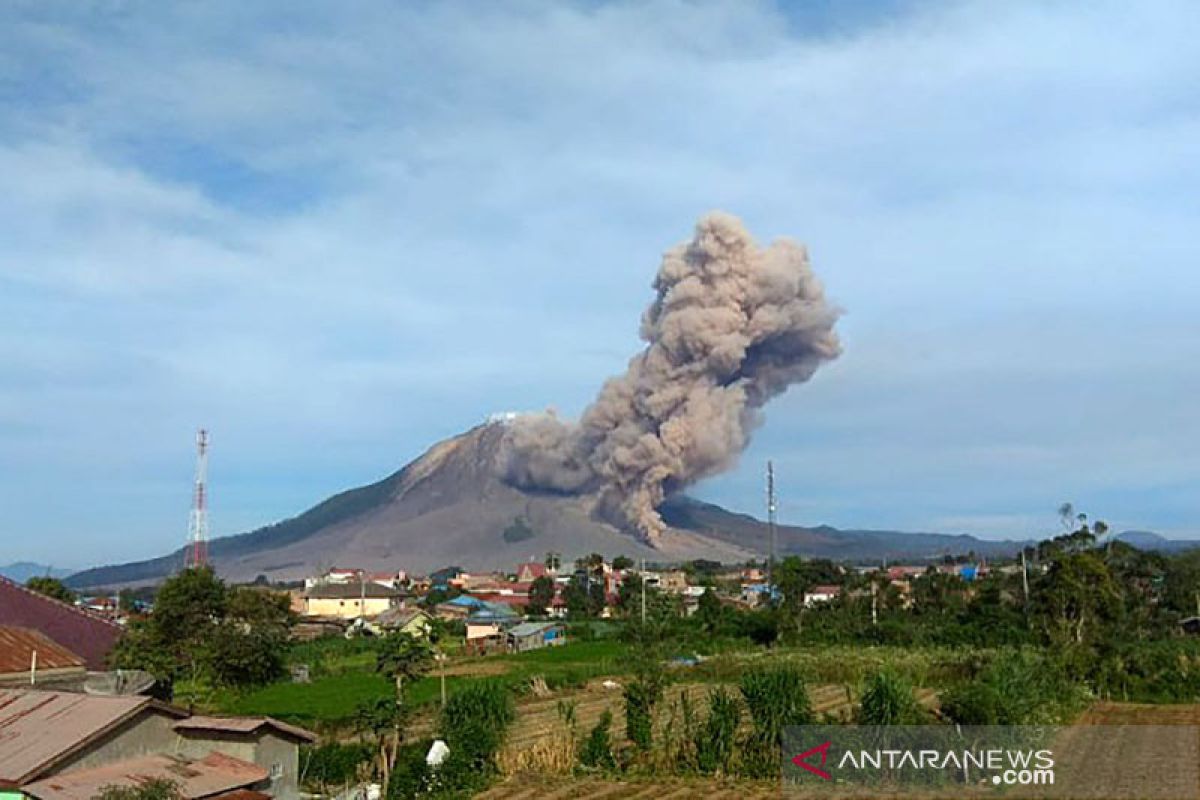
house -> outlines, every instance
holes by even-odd
[[[300,792],[299,745],[315,743],[317,737],[308,731],[267,717],[242,717],[230,718],[206,716],[192,716],[174,723],[173,730],[177,734],[176,751],[185,756],[200,758],[209,753],[219,753],[254,764],[267,771],[268,784],[265,789],[273,798],[297,797]]]
[[[188,712],[141,695],[97,696],[56,691],[0,689],[0,796],[15,791],[40,800],[81,800],[93,797],[101,786],[132,786],[146,776],[168,774],[180,783],[185,798],[208,798],[234,790],[269,791],[275,798],[298,798],[298,745],[316,740],[311,733],[265,718],[236,719],[192,718]]]
[[[355,583],[338,583],[318,584],[306,589],[304,596],[304,616],[352,619],[363,617],[373,617],[401,604],[405,593],[379,584],[362,581]]]
[[[0,625],[19,627],[36,631],[71,652],[81,656],[88,670],[101,671],[105,669],[107,656],[124,630],[116,623],[71,605],[34,592],[0,576]]]
[[[803,602],[806,607],[810,607],[817,604],[827,603],[832,601],[841,594],[842,588],[836,585],[818,585],[813,587],[804,594]]]
[[[161,752],[173,739],[171,727],[175,721],[187,716],[187,712],[142,696],[103,697],[55,691],[0,690],[0,729],[5,733],[0,739],[0,790],[17,789],[41,779],[78,769],[90,768]]]
[[[505,635],[506,630],[519,622],[520,618],[518,613],[508,606],[503,604],[485,602],[466,617],[466,644],[468,649],[478,653],[497,648],[503,649],[507,643]]]
[[[430,590],[447,591],[453,588],[464,589],[470,581],[470,575],[459,566],[449,566],[433,572],[429,577]]]
[[[466,619],[471,613],[484,606],[484,601],[478,598],[467,595],[461,595],[452,599],[439,604],[434,607],[434,612],[437,617],[446,620],[457,620]]]
[[[531,583],[538,578],[550,575],[550,571],[544,564],[536,562],[529,562],[518,565],[515,575],[517,583]]]
[[[565,628],[562,624],[545,622],[541,623],[527,622],[516,625],[507,631],[508,650],[515,652],[519,652],[564,644],[567,642]]]
[[[375,624],[383,630],[394,633],[401,633],[424,639],[428,637],[433,621],[431,616],[423,610],[418,608],[392,608],[380,614],[375,620]]]
[[[37,631],[11,626],[0,626],[0,686],[32,686],[49,684],[65,688],[65,685],[81,686],[87,676],[86,666],[83,659]]]
[[[208,798],[230,800],[235,792],[238,800],[247,800],[271,797],[255,789],[269,783],[267,770],[257,765],[213,751],[199,759],[170,754],[155,754],[53,776],[21,787],[24,794],[37,800],[90,800],[100,795],[106,787],[130,787],[154,779],[173,781],[183,800],[203,800]]]

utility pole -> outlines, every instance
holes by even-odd
[[[208,536],[207,493],[207,467],[208,431],[202,427],[196,434],[197,458],[192,507],[189,523],[189,549],[185,558],[185,568],[199,568],[208,564],[207,540]]]
[[[1026,549],[1022,546],[1021,553],[1022,579],[1023,594],[1026,610],[1028,610],[1029,598],[1029,589],[1027,567]]]
[[[639,575],[641,586],[641,621],[644,627],[646,620],[646,588],[645,565],[645,559],[641,558],[641,567]]]
[[[776,503],[774,477],[773,462],[768,459],[767,466],[767,500],[768,534],[767,588],[769,597],[773,597],[775,555],[776,551]]]
[[[872,626],[877,626],[877,614],[878,604],[877,600],[878,590],[878,584],[873,578],[871,581],[871,622]]]
[[[365,624],[365,570],[361,568],[357,570],[360,582],[360,618]]]

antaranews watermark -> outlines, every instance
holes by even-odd
[[[1195,800],[1200,797],[1200,726],[1009,726],[963,727],[949,725],[884,727],[823,725],[789,728],[785,734],[782,769],[784,795],[861,797],[868,791],[899,797],[949,797],[1110,798],[1114,800]]]

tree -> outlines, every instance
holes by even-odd
[[[427,642],[409,634],[398,632],[385,637],[380,644],[377,655],[376,670],[390,679],[395,683],[397,705],[402,703],[405,684],[413,682],[426,674],[432,666],[434,658],[433,650]]]
[[[145,619],[134,619],[109,658],[114,668],[144,669],[154,674],[169,695],[171,686],[180,679],[207,680],[219,685],[241,686],[265,683],[280,677],[284,669],[283,657],[292,620],[286,595],[262,590],[230,589],[208,567],[188,569],[164,581],[157,594],[153,613]]]
[[[36,576],[30,578],[26,583],[26,588],[43,595],[70,604],[75,604],[76,596],[61,580],[48,576]]]
[[[1062,555],[1053,562],[1044,579],[1036,586],[1037,609],[1043,621],[1043,628],[1050,642],[1059,645],[1081,645],[1099,638],[1105,624],[1112,622],[1120,612],[1121,594],[1107,566],[1096,552],[1070,552]]]
[[[535,579],[530,586],[529,595],[528,613],[537,616],[544,616],[553,603],[555,597],[556,589],[553,579],[546,574]]]
[[[375,701],[361,704],[355,710],[355,722],[360,734],[373,749],[378,772],[382,785],[383,795],[387,797],[387,790],[401,744],[403,723],[406,717],[404,708],[386,699],[379,699]]]
[[[612,568],[615,571],[621,571],[629,569],[633,567],[634,563],[632,559],[624,555],[619,555],[613,559]]]
[[[706,589],[699,599],[695,615],[705,633],[709,635],[716,633],[724,614],[724,609],[711,587]]]

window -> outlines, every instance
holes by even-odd
[[[284,772],[282,763],[276,762],[272,764],[270,771],[270,779],[273,781],[277,780],[283,777]]]

